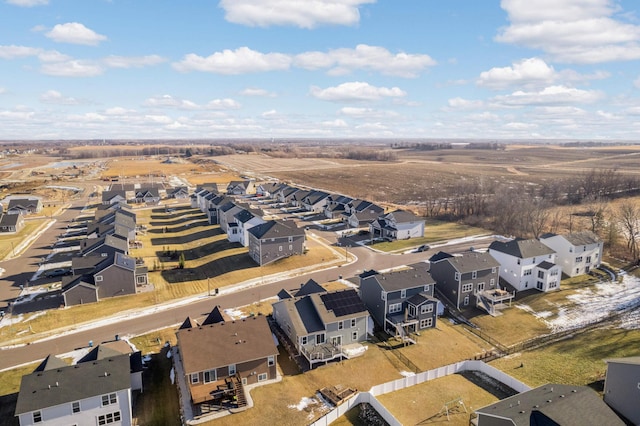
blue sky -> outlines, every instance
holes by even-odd
[[[385,138],[594,139],[625,140],[640,139],[640,4],[630,0],[199,0],[180,1],[152,0],[0,0],[0,139],[209,138]]]

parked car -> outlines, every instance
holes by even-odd
[[[416,252],[422,252],[426,251],[430,249],[430,246],[426,244],[419,246],[416,250]]]
[[[72,273],[71,269],[65,268],[60,268],[51,270],[45,272],[45,277],[54,277],[70,275]]]

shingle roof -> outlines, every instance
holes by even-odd
[[[265,358],[269,356],[279,354],[265,316],[260,315],[240,320],[178,330],[177,335],[185,373],[189,374],[248,361]]]
[[[16,406],[15,414],[17,415],[49,407],[113,392],[129,389],[131,385],[130,370],[130,361],[128,355],[120,355],[99,360],[38,372],[23,376]]]
[[[259,239],[276,238],[291,236],[297,236],[304,235],[304,230],[298,228],[293,221],[276,221],[272,220],[251,228],[248,232]]]
[[[544,261],[539,264],[536,266],[542,269],[548,270],[556,266],[554,263]]]
[[[522,239],[515,239],[507,242],[495,241],[490,244],[489,249],[498,251],[522,259],[526,259],[541,256],[547,256],[556,252],[536,239],[530,239],[526,240]]]
[[[565,237],[569,242],[575,246],[584,245],[597,244],[603,241],[594,233],[590,231],[583,231],[581,232],[568,234]]]
[[[257,216],[253,214],[253,213],[245,209],[242,209],[242,210],[235,214],[234,216],[239,222],[244,223],[245,223]]]
[[[635,365],[640,365],[640,356],[633,356],[631,357],[615,358],[605,359],[605,362],[610,363],[630,364]]]
[[[625,424],[604,402],[595,391],[586,386],[578,386],[559,384],[547,384],[537,388],[526,391],[479,409],[475,412],[499,417],[511,419],[516,426],[533,424],[531,417],[537,418],[541,416],[556,423],[543,423],[547,424],[570,425],[594,425],[621,426]]]
[[[392,216],[396,223],[400,223],[413,222],[418,221],[423,219],[408,211],[402,210],[396,210],[384,216],[386,217]]]
[[[447,261],[460,273],[465,273],[484,270],[495,267],[500,267],[500,264],[489,253],[471,252],[466,252],[459,256],[454,256],[444,260]]]
[[[63,367],[67,367],[69,365],[63,360],[54,355],[50,354],[39,364],[33,372],[40,372],[59,368]]]
[[[425,285],[431,285],[435,284],[435,280],[431,276],[425,269],[421,270],[411,268],[411,269],[381,273],[370,277],[367,279],[372,279],[377,281],[381,288],[388,292],[419,287],[423,287]]]

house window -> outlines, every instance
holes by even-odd
[[[459,272],[455,272],[454,280],[456,281],[460,281],[460,274]]]
[[[216,376],[216,371],[215,369],[213,370],[209,370],[204,372],[204,383],[208,383],[213,382],[217,380]]]
[[[291,245],[289,245],[289,251],[292,251],[293,250],[293,246]]]
[[[317,334],[316,337],[316,344],[320,344],[325,342],[325,335],[323,334]]]
[[[307,336],[302,336],[301,339],[301,343],[302,345],[306,345],[307,343]]]
[[[491,278],[493,279],[490,279],[490,286],[493,288],[495,284],[495,279]]]
[[[282,252],[283,250],[283,248],[280,244],[279,249],[279,251]]]
[[[80,402],[78,401],[74,402],[72,402],[72,413],[77,413],[81,411],[80,406]]]
[[[425,318],[427,319],[422,319],[420,322],[420,328],[422,329],[427,328],[432,326],[433,322],[433,318]]]
[[[358,339],[358,333],[359,332],[355,331],[353,332],[352,333],[352,341],[357,341]]]
[[[482,283],[478,283],[476,287],[476,290],[479,292],[483,291],[485,286],[485,284],[483,281]]]
[[[102,415],[98,416],[98,426],[110,424],[121,421],[121,416],[120,411],[116,411],[116,412],[109,413]]]
[[[293,242],[293,237],[291,236],[288,237],[288,242]]]
[[[36,411],[32,413],[33,424],[34,423],[38,423],[42,422],[42,415],[41,411]]]
[[[576,256],[575,263],[579,263],[583,261],[583,257],[581,256],[577,257]]]
[[[557,286],[557,282],[555,281],[549,282],[549,286],[548,284],[549,289],[554,288],[558,287]]]
[[[528,276],[532,275],[532,269],[527,269],[523,271],[523,276]]]
[[[402,308],[402,304],[400,303],[396,303],[394,304],[390,304],[389,307],[389,314],[401,312]]]
[[[430,285],[429,287],[429,285],[425,285],[424,288],[423,292],[424,291],[425,292],[429,292]]]
[[[553,269],[550,271],[550,275],[553,276],[557,276],[558,274],[558,269]]]
[[[517,259],[517,264],[520,265],[521,264],[521,260],[519,259]]]
[[[477,277],[477,271],[472,271],[472,279],[476,279]]]
[[[409,315],[411,316],[415,316],[416,314],[416,307],[412,305],[409,305],[408,310]]]
[[[539,270],[537,276],[538,274],[538,278],[543,279],[544,277],[544,271]]]
[[[199,374],[197,373],[192,373],[190,379],[191,377],[191,384],[195,384],[199,383]]]
[[[267,373],[262,373],[258,375],[258,382],[264,381],[268,379]]]
[[[386,300],[386,292],[382,291],[381,292],[381,298],[382,300]]]
[[[467,283],[462,286],[462,292],[469,292],[473,290],[473,283]]]
[[[146,276],[144,275],[139,275],[135,278],[137,279],[137,284],[142,284],[146,283]]]
[[[344,327],[343,321],[339,321],[338,324],[338,330],[342,330]]]
[[[542,290],[543,290],[544,284],[542,281],[537,281],[537,289]]]
[[[401,292],[401,297],[402,299],[406,298],[406,289],[402,289]]]
[[[421,314],[427,314],[432,312],[433,310],[433,304],[425,304],[421,306]]]
[[[465,306],[469,305],[469,296],[465,296],[464,300],[463,301],[463,305]]]
[[[586,263],[591,263],[591,256],[587,256],[586,259]]]
[[[236,365],[234,364],[230,364],[228,368],[228,375],[231,376],[235,375],[237,371],[236,369]]]
[[[351,320],[351,326],[350,324],[351,328],[357,327],[356,326],[356,319],[354,318],[352,319]]]
[[[103,280],[103,276],[99,275],[96,275],[95,277],[95,281],[98,282],[102,282]]]
[[[271,355],[273,356],[268,356],[268,366],[272,366],[275,365],[275,356]]]
[[[496,273],[496,267],[492,267],[492,269],[491,273],[494,274]]]
[[[102,395],[101,399],[102,401],[102,406],[105,406],[117,403],[117,397],[116,393],[111,393],[106,395]]]

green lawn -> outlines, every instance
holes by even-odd
[[[387,252],[402,251],[425,244],[429,244],[459,238],[468,237],[474,235],[481,235],[492,234],[487,230],[462,224],[451,222],[444,222],[431,219],[427,219],[425,223],[425,236],[420,238],[414,238],[403,240],[398,240],[390,242],[382,242],[374,244],[372,247],[378,250]]]
[[[0,260],[4,259],[7,256],[12,255],[12,251],[15,249],[17,250],[20,244],[33,233],[50,220],[48,219],[35,219],[26,221],[25,220],[25,225],[18,233],[12,234],[0,234]]]

